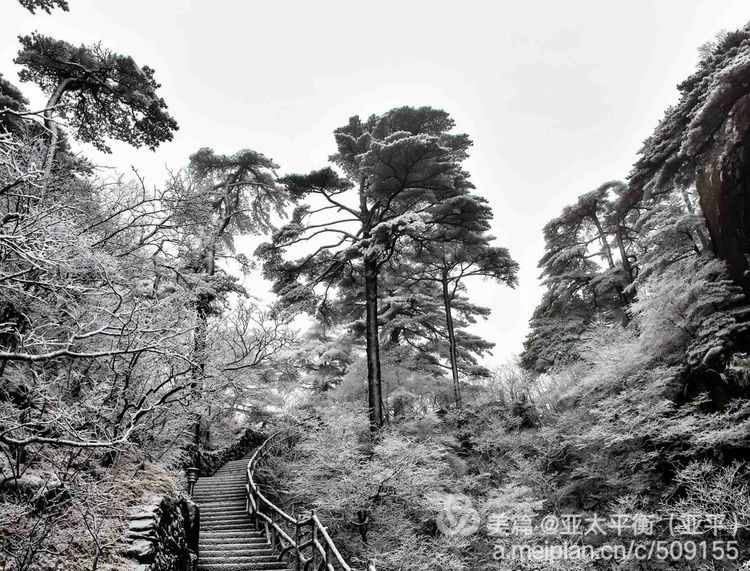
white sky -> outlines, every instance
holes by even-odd
[[[529,318],[541,294],[536,264],[543,251],[542,226],[568,203],[606,180],[625,177],[643,140],[650,134],[667,106],[677,101],[675,85],[694,69],[698,47],[723,29],[738,29],[750,19],[748,0],[558,0],[490,1],[380,0],[376,2],[333,1],[147,0],[70,0],[71,12],[30,15],[13,0],[4,0],[0,15],[0,72],[17,83],[12,59],[18,48],[15,36],[36,31],[75,43],[101,42],[105,47],[132,55],[139,64],[154,67],[161,92],[181,127],[174,141],[152,152],[115,144],[111,157],[85,150],[101,164],[125,169],[134,164],[155,185],[162,180],[165,166],[182,167],[190,153],[204,145],[227,154],[246,147],[265,153],[281,165],[281,172],[302,172],[323,166],[334,149],[332,131],[355,113],[364,117],[402,105],[430,105],[451,112],[459,130],[470,134],[476,144],[467,165],[479,192],[490,199],[495,211],[495,233],[521,265],[519,288],[512,290],[484,282],[471,287],[472,298],[493,308],[493,316],[476,331],[498,344],[490,364],[502,362],[520,350]],[[36,93],[27,86],[21,86],[29,96]]]

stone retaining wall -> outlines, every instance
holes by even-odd
[[[195,568],[197,561],[199,529],[199,515],[197,506],[186,497],[156,496],[150,503],[134,507],[130,511],[127,538],[129,545],[126,551],[130,569],[141,571],[189,571]]]

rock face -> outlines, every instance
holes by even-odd
[[[158,496],[151,503],[131,508],[127,534],[129,546],[125,553],[130,562],[129,568],[147,571],[194,570],[197,559],[199,526],[199,515],[197,506],[185,497]]]
[[[750,267],[747,256],[750,251],[750,93],[736,100],[723,125],[715,134],[709,149],[706,153],[696,180],[696,185],[714,249],[718,257],[726,261],[731,276],[750,296]]]

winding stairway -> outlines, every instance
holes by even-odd
[[[198,571],[252,571],[261,570],[286,571],[288,568],[285,563],[278,561],[278,557],[262,528],[258,529],[245,510],[246,504],[246,494],[245,489],[248,458],[228,462],[217,471],[214,476],[200,478],[195,485],[193,499],[198,504],[200,511],[200,530]]]

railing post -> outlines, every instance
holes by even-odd
[[[194,487],[199,477],[200,469],[196,467],[188,467],[186,470],[187,477],[188,495],[192,498],[194,490]]]
[[[300,551],[299,546],[301,542],[301,528],[299,515],[295,513],[295,554],[296,552],[295,561],[295,571],[301,571],[302,560]]]
[[[271,535],[271,541],[272,547],[275,551],[278,546],[278,540],[277,533],[276,529],[274,525],[276,522],[276,514],[274,510],[270,510],[270,517],[271,521],[270,525]]]
[[[283,549],[287,562],[290,551],[295,550],[295,571],[328,571],[334,567],[343,571],[352,571],[333,542],[326,528],[317,517],[315,510],[300,516],[295,509],[293,516],[282,510],[265,497],[255,482],[255,470],[260,460],[268,454],[271,442],[281,432],[278,432],[266,440],[253,455],[247,467],[247,509],[254,517],[257,526],[262,520],[263,527],[273,549]],[[310,548],[311,554],[307,556],[299,546],[303,543],[307,543],[305,549]],[[368,571],[375,571],[373,563],[368,561]],[[290,536],[292,524],[294,528],[294,539]],[[284,547],[284,542],[293,544]],[[307,524],[311,527],[310,532],[306,528]]]
[[[318,540],[318,530],[317,526],[315,522],[315,517],[316,513],[313,509],[311,513],[312,517],[312,569],[317,570],[316,563],[319,555],[317,546]]]
[[[253,520],[255,515],[251,513],[251,495],[250,474],[249,469],[246,468],[245,472],[246,476],[246,502],[245,511],[248,515],[253,516]]]

